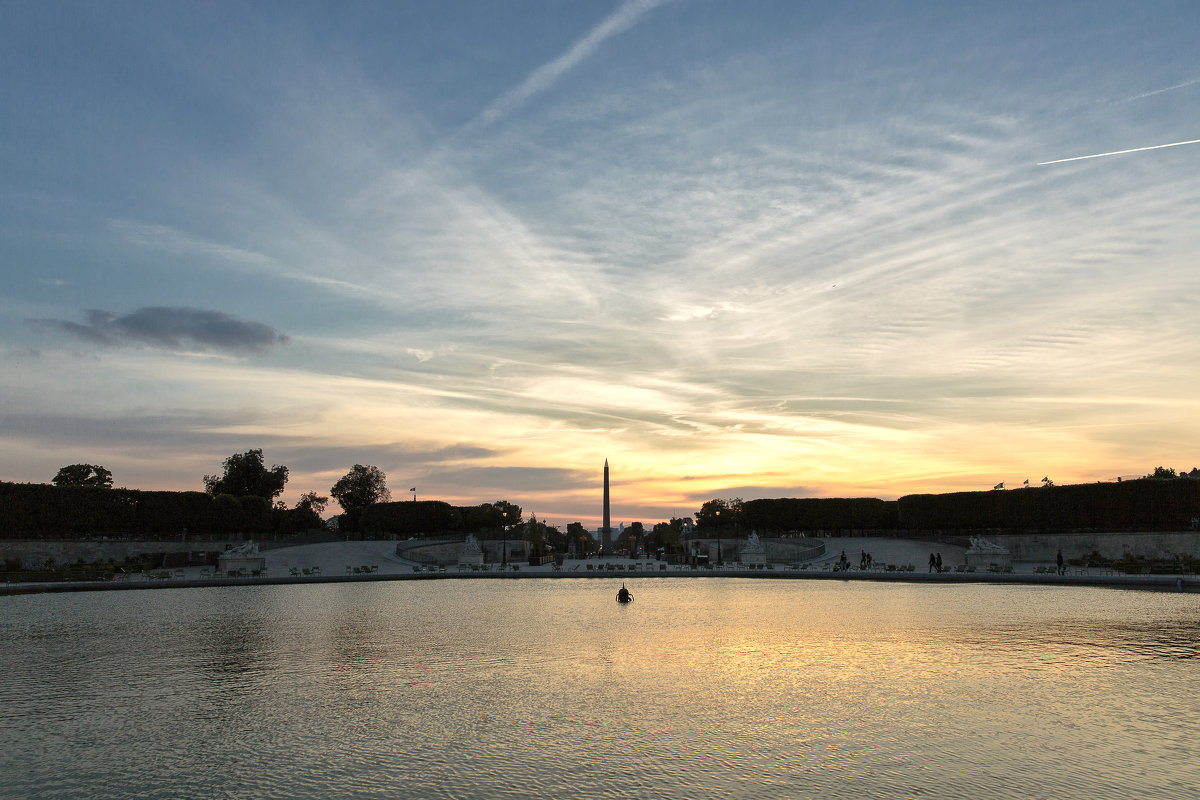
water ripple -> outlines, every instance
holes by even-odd
[[[0,775],[11,797],[369,798],[383,795],[465,799],[569,796],[574,798],[1001,797],[1184,796],[1200,781],[1193,744],[1200,729],[1200,702],[1192,689],[1200,628],[1200,600],[1196,596],[1035,587],[941,587],[645,579],[635,587],[639,602],[614,614],[609,587],[598,581],[481,581],[239,588],[1,598]]]

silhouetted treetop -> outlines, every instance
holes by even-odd
[[[205,475],[203,479],[206,491],[213,496],[227,494],[235,497],[254,496],[261,497],[270,501],[282,493],[288,478],[288,470],[286,466],[274,465],[269,469],[265,468],[262,449],[253,449],[241,454],[233,454],[223,462],[224,471],[222,475]]]
[[[330,493],[346,511],[362,508],[381,502],[388,502],[391,496],[386,484],[386,475],[378,467],[355,464],[348,473],[338,480],[331,488]]]
[[[62,467],[51,481],[54,485],[62,487],[69,486],[82,486],[100,488],[112,488],[112,473],[102,466],[89,464],[75,464]]]

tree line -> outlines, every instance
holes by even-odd
[[[754,530],[764,535],[818,532],[835,535],[853,532],[897,535],[915,532],[959,532],[1000,531],[1023,532],[1144,531],[1192,530],[1200,526],[1200,470],[1179,473],[1161,467],[1140,479],[1090,484],[1056,485],[1047,479],[1042,486],[1025,489],[906,495],[892,502],[874,498],[786,498],[743,501],[739,498],[711,500],[696,515],[698,532],[708,534]]]
[[[60,468],[49,485],[0,482],[0,502],[7,512],[0,516],[0,534],[6,538],[39,537],[118,536],[122,537],[280,535],[326,530],[326,521],[321,519],[330,498],[311,491],[303,493],[292,509],[279,499],[289,479],[289,468],[279,465],[267,466],[261,449],[254,449],[225,458],[220,472],[202,476],[204,491],[146,491],[112,487],[112,473],[101,465],[75,464]],[[459,508],[440,501],[391,503],[385,473],[376,466],[356,464],[332,486],[329,493],[344,509],[338,520],[340,532],[360,538],[401,535],[431,535],[463,531],[500,535],[522,524],[521,507],[504,500]]]
[[[266,532],[275,530],[287,533],[295,532],[284,516],[274,511],[268,502],[258,497],[237,498],[227,495],[215,497],[200,491],[148,491],[119,488],[102,490],[86,487],[1,482],[0,487],[0,506],[5,510],[0,516],[0,530],[5,538],[75,538],[85,536],[148,538],[191,536],[230,536],[247,531]]]
[[[816,532],[835,535],[852,532],[897,535],[908,532],[1030,531],[1035,532],[1181,530],[1196,529],[1200,516],[1200,468],[1188,472],[1159,467],[1143,478],[1109,483],[1058,485],[1046,478],[1040,487],[1017,490],[908,495],[893,501],[870,498],[715,499],[704,503],[694,516],[700,535],[744,535],[753,529],[763,535]],[[112,473],[100,465],[78,464],[62,467],[49,485],[0,483],[0,533],[9,538],[26,535],[74,536],[83,535],[267,534],[282,535],[324,529],[323,513],[329,498],[307,491],[291,509],[277,499],[289,479],[287,466],[266,466],[261,449],[230,455],[219,474],[203,476],[204,492],[159,492],[112,488]],[[338,530],[354,538],[429,536],[470,532],[485,538],[518,535],[528,540],[534,552],[595,552],[597,542],[579,521],[562,530],[534,519],[524,522],[520,506],[503,500],[472,506],[455,506],[439,501],[391,502],[385,474],[376,466],[356,464],[329,489],[343,509]],[[616,549],[680,552],[684,520],[673,519],[647,529],[638,521],[625,528],[615,542]]]
[[[1032,489],[915,495],[900,498],[897,502],[898,523],[903,529],[929,531],[979,530],[1047,532],[1096,531],[1175,531],[1196,529],[1200,518],[1200,480],[1188,477],[1164,479],[1146,478],[1110,483],[1063,485]]]
[[[744,501],[740,498],[716,499],[706,502],[696,514],[697,532],[708,534],[732,530],[757,531],[762,534],[774,533],[822,531],[826,532],[888,530],[895,530],[899,527],[898,502],[872,498],[793,498],[763,499]]]

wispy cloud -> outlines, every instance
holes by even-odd
[[[274,261],[264,254],[223,243],[206,240],[171,227],[163,225],[142,223],[126,220],[112,220],[108,223],[112,229],[132,242],[145,247],[166,252],[175,255],[200,254],[236,264],[263,266],[271,265]]]
[[[1112,25],[1080,37],[1052,25],[1034,33],[1007,9],[964,7],[949,15],[883,8],[873,19],[776,2],[749,16],[724,3],[689,6],[661,36],[662,2],[610,2],[603,7],[569,3],[531,20],[503,5],[481,25],[453,13],[365,14],[379,25],[319,26],[296,11],[285,42],[268,25],[233,40],[223,19],[204,36],[174,34],[180,107],[152,103],[153,119],[116,96],[82,94],[120,81],[85,82],[58,99],[31,85],[23,96],[77,125],[23,121],[59,145],[31,149],[14,175],[29,187],[67,184],[47,164],[78,172],[73,203],[8,202],[13,263],[22,265],[2,306],[10,321],[37,318],[37,331],[10,324],[0,408],[27,415],[1,418],[5,474],[52,474],[75,442],[95,441],[112,467],[136,441],[146,481],[192,487],[231,450],[265,445],[310,488],[328,487],[330,474],[367,460],[427,495],[478,501],[506,495],[529,508],[597,508],[592,482],[609,456],[629,491],[687,512],[712,494],[875,493],[969,485],[988,463],[1053,460],[1076,471],[1196,432],[1200,278],[1194,267],[1199,190],[1186,167],[1192,123],[1177,100],[1197,88],[1178,71],[1184,25],[1146,21],[1158,34],[1130,39]],[[1170,142],[1160,155],[1051,170],[1031,163],[1069,141],[1096,160],[1113,142]],[[165,457],[152,452],[174,427],[203,454],[164,478]],[[115,160],[70,160],[95,148],[95,120],[78,118],[78,108],[121,110],[104,121]],[[270,326],[217,311],[159,306],[164,297],[272,321]],[[560,43],[535,61],[521,61],[531,38]],[[180,351],[239,356],[271,350],[272,358],[177,358]],[[496,63],[521,64],[515,77],[489,83]],[[213,43],[234,58],[213,74]],[[176,13],[163,6],[162,30],[178,31]],[[1130,59],[1112,59],[1110,42],[1127,43]],[[143,440],[119,435],[147,419]],[[38,331],[70,336],[60,350]],[[1071,111],[1087,98],[1087,120]]]

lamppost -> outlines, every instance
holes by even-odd
[[[733,550],[734,556],[737,560],[732,563],[737,564],[742,563],[742,525],[738,524],[737,517],[733,517]]]
[[[722,557],[722,551],[721,532],[722,530],[720,518],[721,512],[720,508],[716,511],[717,523],[717,533],[718,543],[717,562],[717,566],[721,566],[723,564]]]

